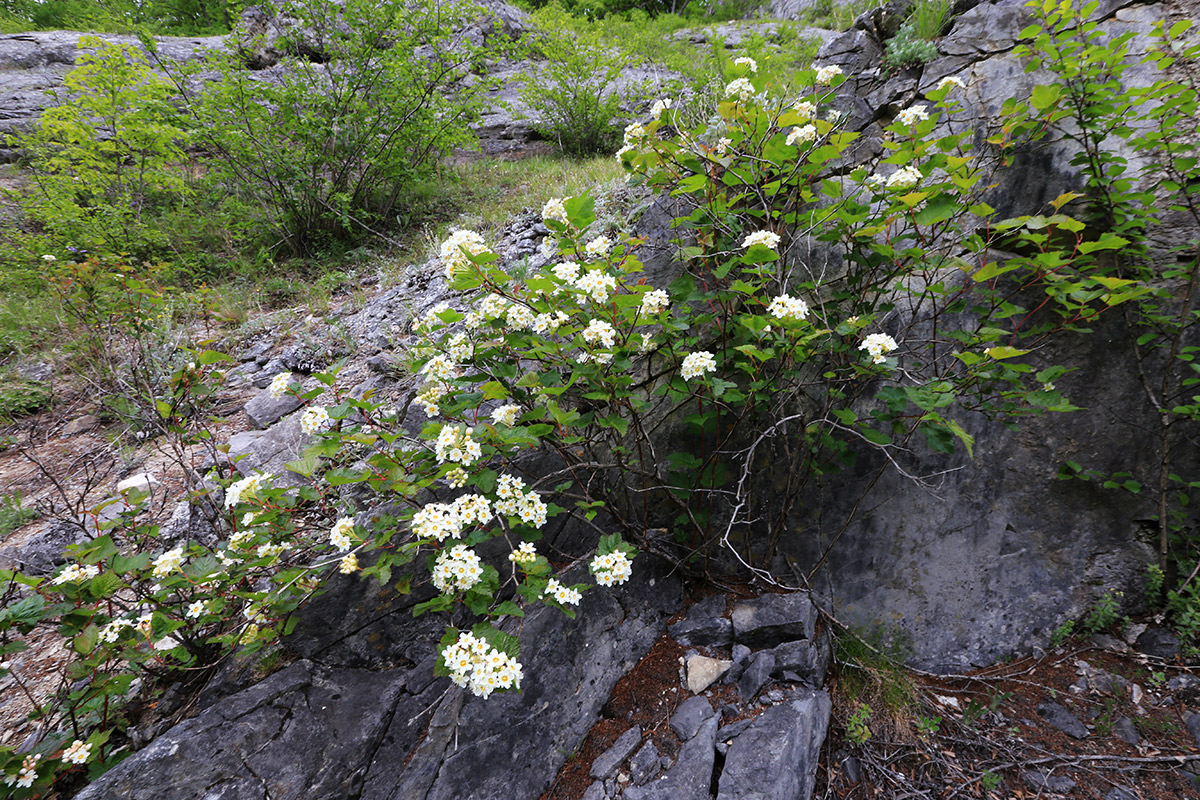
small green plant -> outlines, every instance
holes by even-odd
[[[910,22],[905,22],[891,39],[887,43],[884,60],[885,65],[892,69],[898,69],[923,64],[937,57],[938,53],[937,47],[933,42],[921,37],[916,33],[915,26]]]
[[[859,702],[851,713],[846,723],[847,738],[853,743],[860,746],[866,743],[873,735],[868,724],[873,710],[868,704]]]
[[[1073,620],[1068,620],[1056,628],[1051,637],[1050,642],[1050,647],[1055,648],[1060,647],[1074,635],[1076,622]]]
[[[983,790],[990,792],[995,790],[1002,784],[1002,777],[997,773],[991,771],[987,771],[980,777],[980,785]]]
[[[1118,591],[1107,592],[1098,600],[1082,623],[1083,630],[1089,634],[1095,634],[1106,630],[1122,619],[1120,611],[1120,599],[1124,594]]]
[[[993,689],[983,700],[976,698],[971,698],[961,711],[961,723],[968,728],[973,728],[986,714],[995,713],[1003,704],[1007,700],[1012,697],[1012,693],[1008,693]]]
[[[925,737],[930,737],[934,736],[939,732],[941,724],[943,720],[940,716],[922,716],[917,717],[916,724],[918,734]]]
[[[41,515],[35,508],[22,508],[22,495],[20,491],[16,491],[11,494],[0,496],[0,542],[16,529]]]
[[[0,376],[0,423],[9,423],[18,418],[30,415],[45,408],[52,400],[52,389],[48,384],[23,378],[10,373]]]

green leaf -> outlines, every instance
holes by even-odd
[[[994,360],[1001,360],[1021,356],[1026,354],[1031,351],[1016,348],[1009,346],[997,346],[985,350],[985,353]]]

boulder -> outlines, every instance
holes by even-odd
[[[820,752],[825,739],[832,708],[830,697],[824,691],[811,691],[765,711],[734,739],[728,750],[718,784],[717,800],[808,800],[812,797]]]

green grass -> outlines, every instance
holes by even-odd
[[[4,540],[14,531],[26,523],[40,516],[39,512],[31,508],[22,508],[22,494],[18,491],[10,495],[0,496],[0,541]]]

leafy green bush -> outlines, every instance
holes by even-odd
[[[545,62],[527,69],[520,97],[540,118],[535,127],[541,136],[556,142],[563,153],[575,157],[614,152],[621,138],[620,123],[623,101],[641,99],[624,95],[617,90],[617,79],[630,58],[624,51],[601,42],[594,29],[574,32],[563,25],[565,13],[556,7],[550,7],[533,16],[536,32],[530,36],[528,56],[531,60],[540,56]]]
[[[331,240],[356,240],[380,225],[388,225],[409,188],[433,172],[444,154],[474,141],[467,125],[476,118],[486,81],[478,81],[470,88],[455,83],[469,74],[479,53],[459,24],[479,11],[470,5],[382,4],[368,0],[349,0],[344,5],[315,0],[285,0],[272,11],[305,22],[305,29],[284,30],[285,66],[267,80],[245,68],[237,52],[213,57],[222,79],[208,84],[202,94],[188,99],[198,139],[216,155],[222,178],[264,209],[275,235],[293,254],[310,255]]]
[[[64,77],[65,96],[60,104],[45,111],[35,132],[16,141],[29,154],[33,188],[18,198],[26,214],[47,233],[37,245],[45,252],[63,253],[68,247],[106,253],[126,253],[138,258],[151,256],[165,245],[165,235],[156,223],[156,213],[179,202],[187,189],[176,167],[183,159],[184,131],[172,122],[177,117],[169,101],[174,95],[173,87],[152,71],[142,51],[133,46],[108,43],[89,35],[79,39],[78,66]]]

